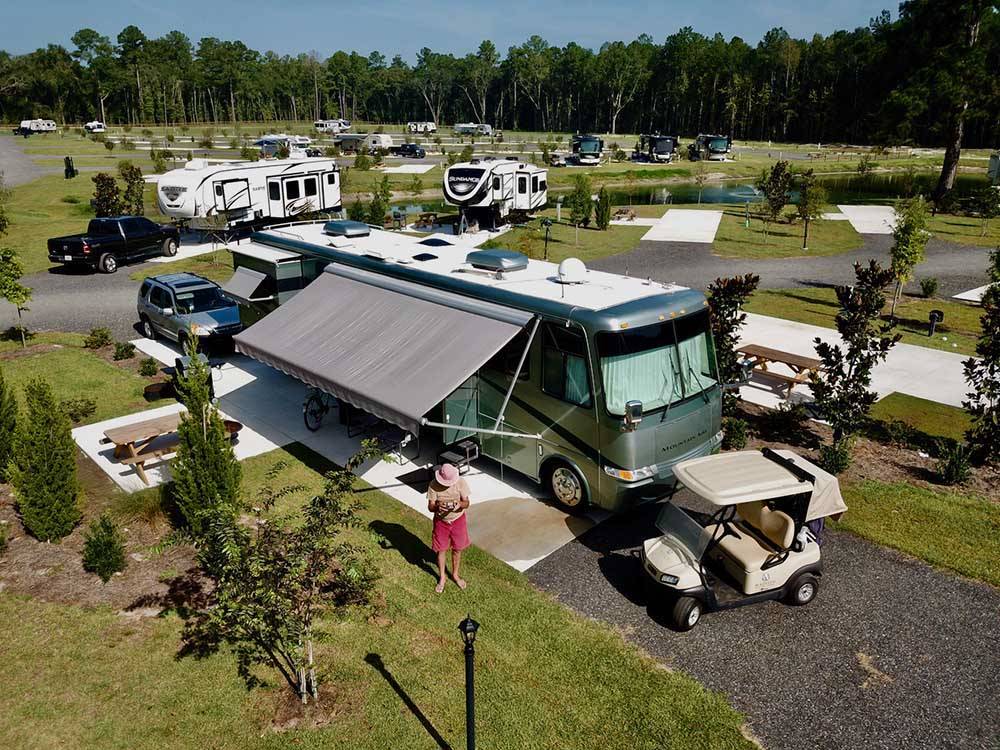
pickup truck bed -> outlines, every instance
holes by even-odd
[[[123,216],[92,219],[86,233],[48,239],[48,257],[51,262],[76,265],[88,265],[105,273],[113,273],[123,263],[154,254],[175,255],[180,244],[179,231],[175,226],[157,224],[144,217]]]

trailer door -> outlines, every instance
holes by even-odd
[[[282,191],[281,180],[279,177],[267,178],[268,203],[268,216],[280,218],[284,216],[284,205],[282,197]]]
[[[251,203],[249,183],[248,179],[233,179],[214,182],[215,209],[220,212],[247,209],[251,208]]]
[[[530,209],[530,177],[527,171],[519,171],[516,175],[516,179],[514,208],[517,210],[526,210]]]
[[[338,208],[341,204],[341,194],[339,176],[337,171],[330,171],[321,174],[321,188],[322,192],[320,210],[332,210]]]

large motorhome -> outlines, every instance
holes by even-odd
[[[31,120],[24,120],[20,121],[19,126],[13,129],[14,134],[26,136],[37,134],[54,132],[58,129],[55,121],[46,119],[33,119]]]
[[[640,135],[640,139],[636,147],[633,158],[637,161],[646,161],[660,163],[670,163],[676,156],[679,139],[677,135],[663,135],[658,133]]]
[[[429,121],[412,121],[407,123],[407,131],[412,134],[426,134],[435,133],[437,130],[437,126],[435,122]]]
[[[314,122],[314,129],[319,133],[333,134],[335,135],[350,129],[351,125],[350,121],[339,119],[331,119],[329,120],[318,120]]]
[[[480,135],[489,136],[493,135],[493,129],[491,125],[482,123],[458,123],[453,126],[453,130],[456,135]]]
[[[572,147],[572,151],[577,162],[582,165],[596,165],[600,163],[601,157],[603,152],[604,144],[603,140],[598,137],[593,135],[582,134],[573,136]]]
[[[690,160],[706,160],[725,161],[731,150],[732,142],[731,137],[717,134],[699,134],[694,142],[688,146]]]
[[[212,164],[196,158],[184,166],[158,176],[157,197],[160,213],[195,226],[216,227],[221,222],[226,229],[249,225],[262,225],[317,211],[338,211],[341,207],[340,179],[337,164],[333,159],[310,158],[249,162],[235,162]]]
[[[576,258],[557,265],[507,251],[470,251],[440,238],[428,241],[373,229],[354,234],[353,222],[311,222],[255,233],[246,247],[262,247],[265,260],[293,263],[295,256],[311,260],[308,286],[235,339],[237,349],[347,403],[384,419],[429,443],[476,440],[482,454],[546,486],[567,509],[590,504],[617,511],[637,501],[662,498],[674,484],[672,467],[681,460],[714,452],[721,442],[721,390],[705,296],[692,289],[588,269]],[[232,280],[248,298],[265,298],[281,285],[263,278],[262,268]]]
[[[492,226],[503,223],[511,212],[528,212],[540,209],[547,203],[547,170],[511,157],[504,159],[481,157],[468,162],[459,162],[447,168],[443,178],[443,195],[446,203],[459,208],[468,221],[477,220],[481,225]]]

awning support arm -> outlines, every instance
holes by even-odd
[[[519,376],[527,357],[536,332],[539,326],[540,318],[536,316],[525,347],[520,358],[518,365],[514,373],[509,387],[506,393],[493,426],[494,430],[498,429],[505,415],[505,411],[519,378]]]
[[[541,434],[532,434],[520,433],[491,429],[444,423],[434,422],[423,418],[421,421],[421,426],[442,428],[445,429],[454,429],[463,432],[469,432],[481,434],[487,434],[505,437],[537,439],[542,439]]]

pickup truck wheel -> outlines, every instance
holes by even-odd
[[[143,315],[140,319],[140,325],[143,336],[151,340],[155,340],[157,336],[155,329],[152,325],[150,320]]]
[[[101,255],[98,262],[98,268],[103,273],[111,274],[116,272],[118,268],[117,258],[112,253],[106,253]]]
[[[178,245],[176,240],[172,238],[166,238],[162,245],[162,254],[167,257],[172,257],[176,255],[178,251]]]

